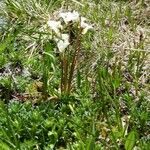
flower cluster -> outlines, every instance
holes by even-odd
[[[78,12],[75,11],[71,12],[63,12],[58,14],[58,21],[50,20],[49,19],[47,23],[51,30],[55,33],[54,35],[54,39],[57,44],[57,45],[59,52],[64,52],[64,50],[70,45],[69,38],[70,40],[69,33],[66,33],[66,30],[65,33],[63,33],[63,29],[66,28],[63,26],[66,26],[70,24],[71,23],[72,25],[77,24],[77,28],[78,30],[81,29],[82,33],[80,34],[86,34],[88,30],[92,29],[93,27],[87,23],[87,19],[84,17],[80,16]]]

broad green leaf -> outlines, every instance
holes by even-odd
[[[86,143],[87,145],[86,149],[89,150],[94,150],[95,148],[95,141],[94,137],[91,137],[87,142],[89,143]]]
[[[136,135],[134,131],[130,132],[126,140],[125,145],[125,150],[132,150],[135,144],[136,140]]]
[[[9,36],[5,39],[6,40],[1,43],[0,44],[0,53],[1,53],[5,50],[8,45],[13,39],[14,38]]]
[[[3,150],[11,150],[11,148],[5,143],[1,141],[0,142],[0,149]]]

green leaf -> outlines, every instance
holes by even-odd
[[[0,149],[3,150],[10,150],[11,148],[5,143],[1,141],[0,142]]]
[[[94,150],[95,148],[95,139],[96,138],[92,137],[87,141],[89,143],[86,143],[87,145],[86,149],[89,150]]]
[[[126,140],[125,145],[125,150],[132,150],[135,144],[136,140],[136,135],[134,131],[130,132]]]
[[[6,40],[1,43],[0,44],[0,53],[2,53],[7,47],[11,42],[13,39],[13,37],[9,36],[5,39]]]

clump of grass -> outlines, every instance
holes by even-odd
[[[146,1],[133,2],[119,1],[91,1],[86,0],[81,2],[74,0],[68,2],[59,0],[55,1],[35,1],[5,0],[3,7],[0,12],[5,19],[5,23],[0,29],[0,37],[1,41],[0,48],[0,81],[0,94],[2,101],[0,101],[0,148],[3,149],[101,149],[149,149],[149,121],[150,116],[149,103],[149,40],[148,15],[142,18],[138,18],[139,12],[148,6]],[[81,16],[84,16],[94,24],[94,32],[88,32],[84,35],[82,34],[81,21]],[[78,21],[71,20],[66,22],[67,15],[80,11],[80,16]],[[63,12],[61,19],[56,16]],[[65,95],[58,100],[60,94]],[[58,24],[58,28],[51,22]]]

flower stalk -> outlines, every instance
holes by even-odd
[[[76,41],[75,50],[72,61],[70,71],[68,82],[68,86],[67,93],[70,94],[71,90],[72,80],[74,73],[75,68],[77,64],[77,62],[79,55],[81,47],[81,28],[79,32],[80,33],[78,33]]]

